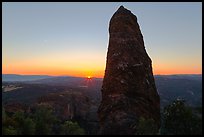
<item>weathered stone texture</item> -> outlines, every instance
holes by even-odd
[[[158,94],[156,88],[152,71],[152,65],[151,60],[146,51],[144,45],[143,37],[141,33],[139,25],[138,25],[136,16],[134,15],[128,10],[121,6],[114,14],[110,20],[109,29],[109,35],[110,33],[105,74],[102,87],[102,100],[100,106],[98,110],[98,114],[100,123],[100,134],[136,134],[137,121],[139,117],[149,118],[153,118],[156,122],[159,128],[160,124],[160,99]]]

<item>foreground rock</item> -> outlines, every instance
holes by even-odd
[[[144,45],[143,37],[140,30],[137,20],[136,16],[134,15],[128,10],[121,6],[114,14],[110,21],[109,32],[110,34],[107,58],[105,74],[102,87],[102,100],[98,110],[98,113],[100,125],[100,134],[137,134],[137,120],[141,117],[148,119],[152,118],[155,122],[159,129],[160,123],[160,99],[158,94],[156,88],[152,71],[152,67],[151,60],[146,52]]]
[[[56,116],[64,121],[66,120],[70,120],[77,121],[82,128],[85,129],[87,135],[88,134],[97,134],[98,128],[97,110],[98,106],[99,103],[95,102],[95,101],[88,97],[84,94],[76,91],[68,92],[64,91],[66,92],[51,93],[38,99],[38,104],[50,106],[53,110]]]

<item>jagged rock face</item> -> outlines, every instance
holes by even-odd
[[[143,37],[140,30],[137,20],[136,16],[134,15],[128,10],[121,6],[114,14],[110,20],[109,29],[109,34],[110,34],[107,58],[105,74],[102,87],[102,100],[98,110],[98,113],[100,125],[100,129],[99,134],[137,134],[137,122],[140,117],[149,118],[154,119],[157,124],[159,129],[160,123],[160,99],[158,94],[156,88],[153,75],[152,70],[151,60],[146,52],[144,45]]]

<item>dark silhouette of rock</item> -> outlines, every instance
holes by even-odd
[[[95,101],[91,98],[87,96],[86,97],[86,93],[75,91],[69,92],[71,91],[63,91],[65,92],[61,92],[51,93],[47,95],[43,96],[39,98],[37,104],[44,104],[50,106],[53,110],[55,115],[60,119],[64,121],[66,120],[70,120],[77,121],[82,128],[88,133],[86,134],[97,134],[98,128],[97,110],[98,106],[99,103]]]
[[[146,52],[144,45],[143,37],[140,30],[137,20],[136,16],[122,6],[115,12],[110,21],[109,28],[109,34],[110,34],[107,58],[105,74],[102,87],[102,100],[98,110],[98,113],[100,125],[100,129],[99,134],[137,134],[137,123],[139,118],[143,117],[147,119],[151,118],[155,121],[156,125],[160,126],[160,99],[156,89],[155,83],[153,75],[152,70],[151,60]]]

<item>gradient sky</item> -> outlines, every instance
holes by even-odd
[[[152,60],[154,74],[202,74],[202,3],[177,3],[135,2],[124,2],[92,3],[88,2],[84,3],[30,3],[4,3],[2,7],[2,55],[2,74],[36,74],[59,75],[82,76],[88,76],[103,77],[105,68],[107,50],[109,37],[108,30],[110,19],[115,11],[122,5],[137,16],[141,31],[143,35],[146,49]]]

